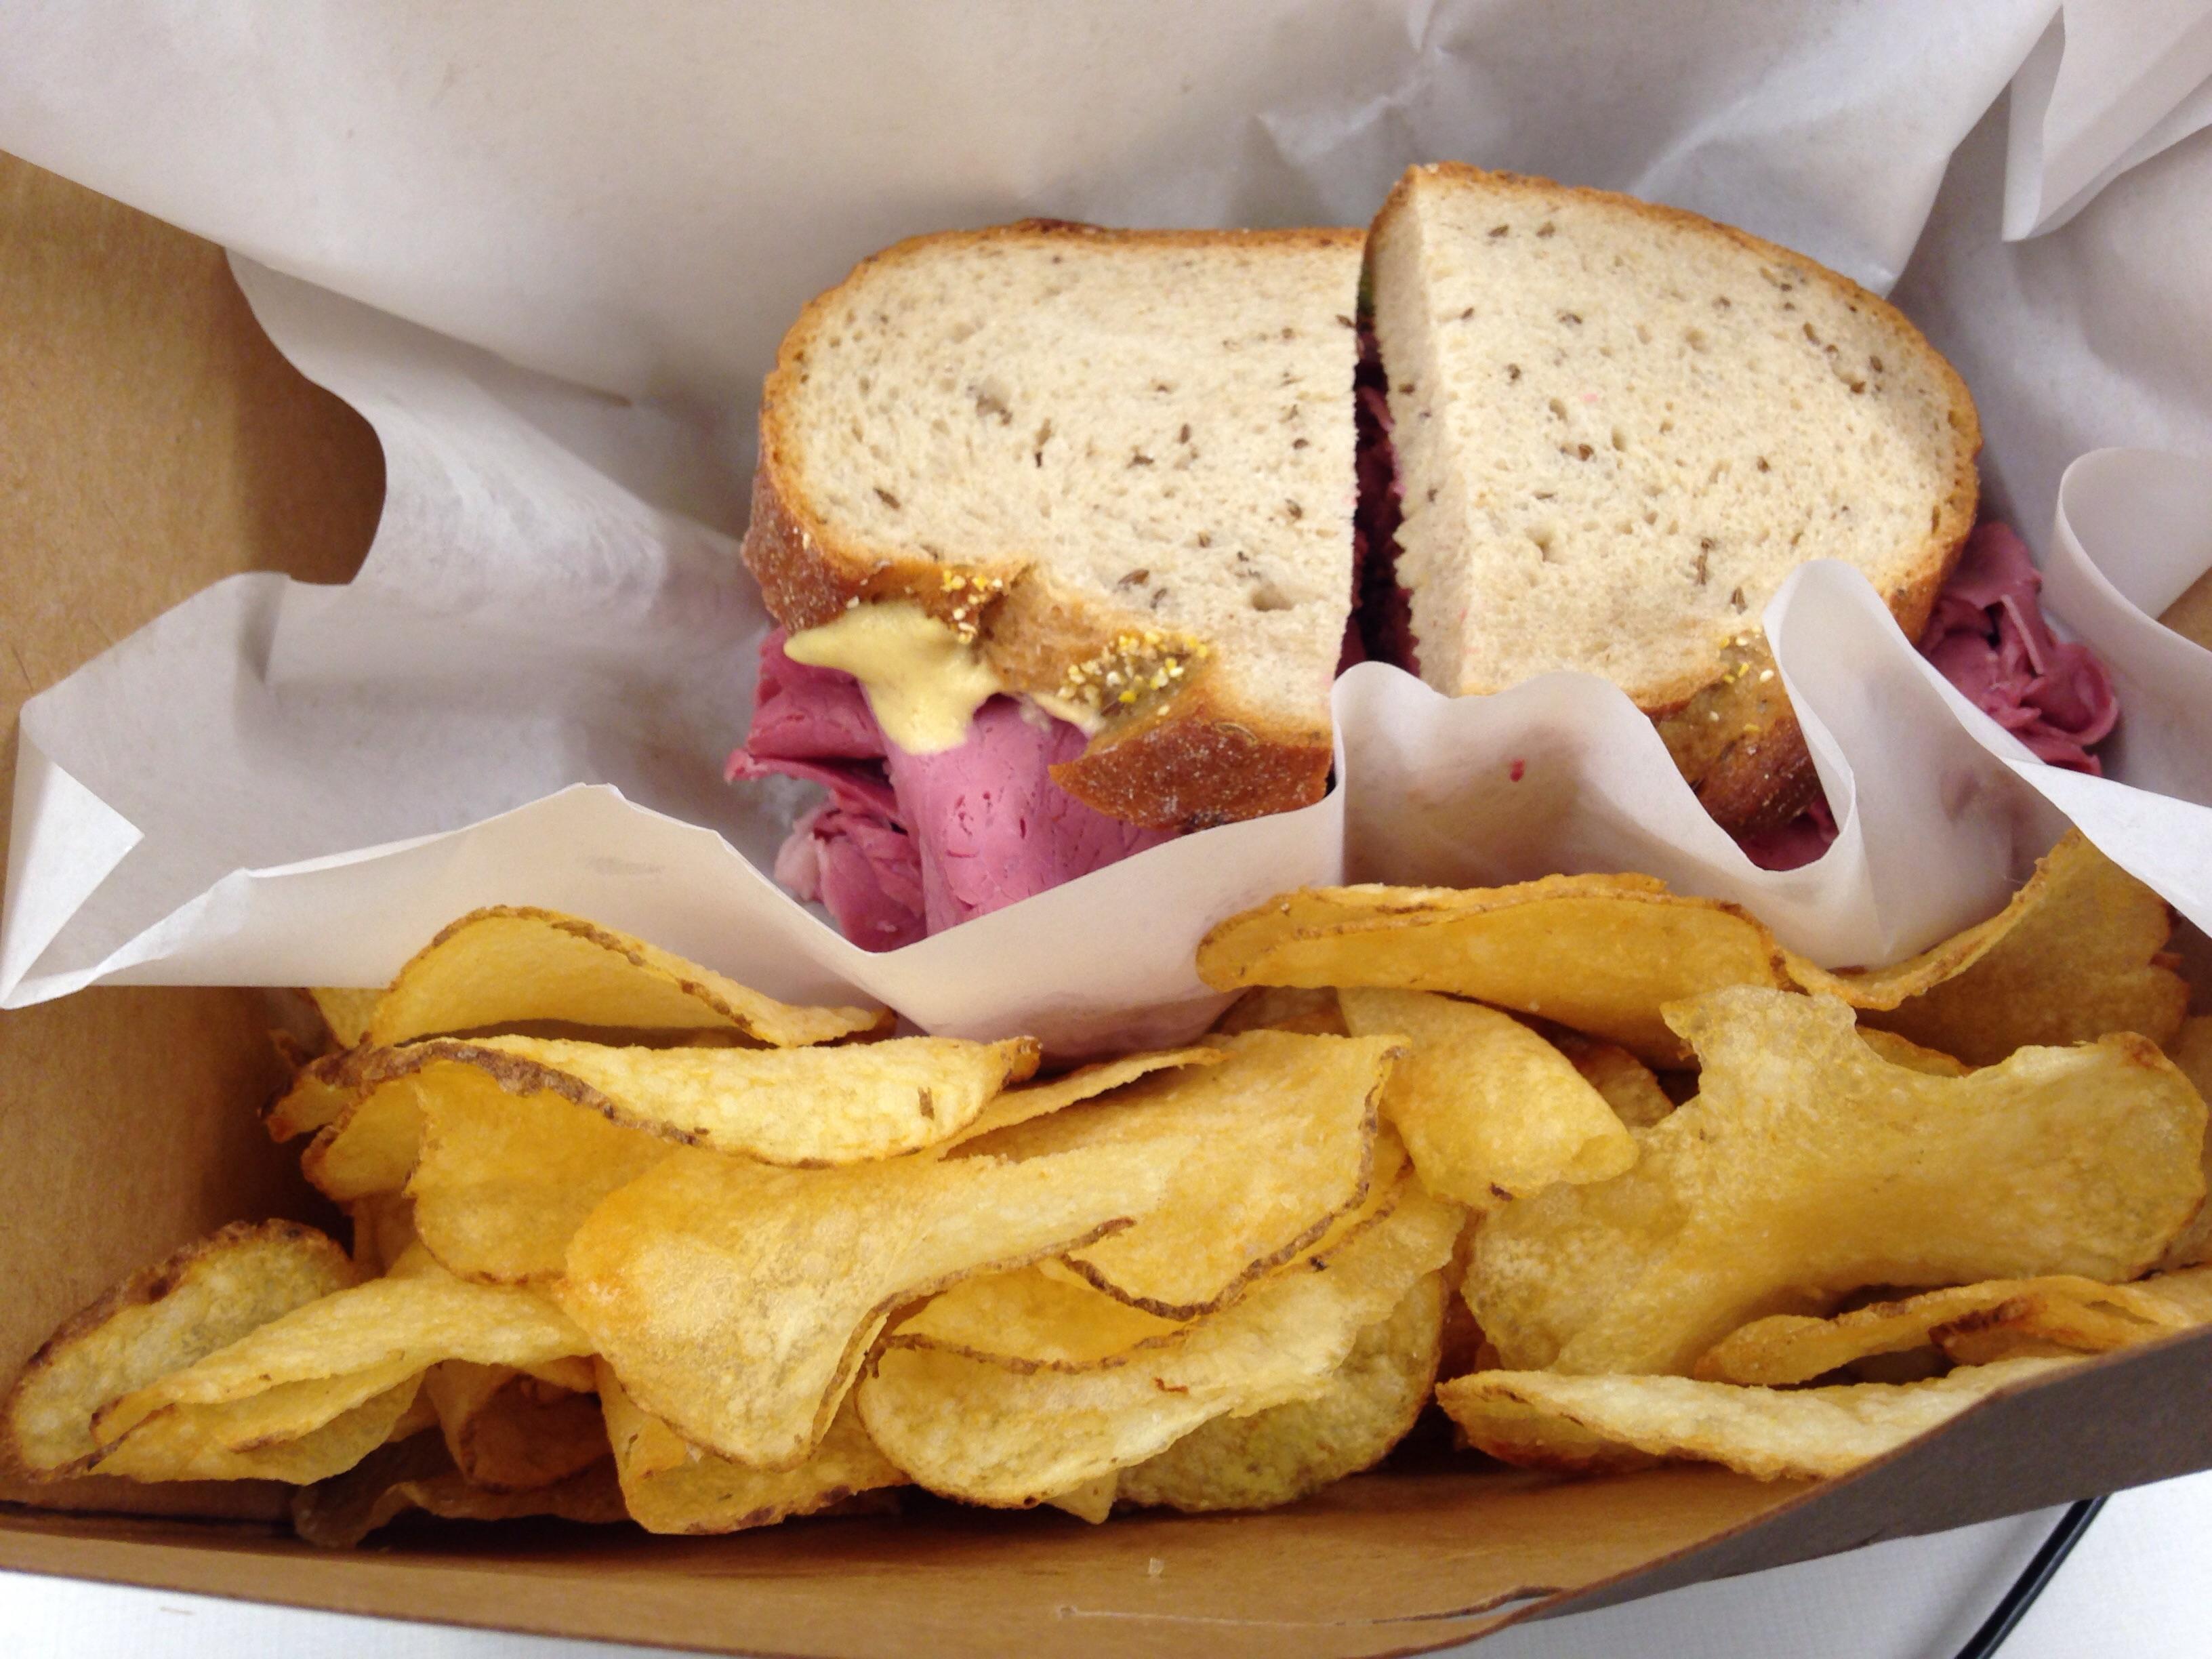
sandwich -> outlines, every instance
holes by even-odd
[[[1324,793],[1332,755],[1328,702],[1352,611],[1356,315],[1364,238],[1354,230],[1133,232],[1034,221],[991,230],[921,237],[876,255],[807,307],[786,337],[765,387],[750,523],[743,551],[780,629],[763,645],[756,720],[732,775],[796,775],[825,785],[830,799],[796,828],[777,865],[786,885],[824,904],[856,942],[887,948],[1031,894],[1181,832],[1309,804]]]
[[[1376,217],[1370,243],[1374,331],[1387,389],[1401,510],[1394,573],[1408,605],[1410,667],[1448,696],[1497,691],[1549,670],[1577,669],[1613,679],[1656,725],[1680,769],[1723,827],[1746,832],[1786,822],[1808,805],[1818,783],[1759,628],[1759,616],[1793,568],[1813,559],[1838,558],[1861,569],[1916,640],[1975,521],[1978,422],[1966,387],[1950,367],[1894,307],[1802,256],[1705,219],[1607,193],[1443,164],[1409,170]]]
[[[2033,649],[2059,650],[2034,608],[2024,552],[1938,605],[1977,520],[1978,420],[1960,377],[1899,311],[1804,257],[1723,225],[1617,195],[1445,163],[1408,170],[1368,231],[1137,232],[1043,222],[913,239],[866,261],[801,313],[767,382],[746,557],[778,626],[762,646],[757,714],[732,776],[798,775],[828,790],[784,844],[777,877],[872,949],[900,945],[1195,830],[1311,803],[1328,787],[1331,680],[1363,658],[1393,663],[1449,696],[1485,695],[1560,669],[1608,678],[1649,716],[1699,801],[1763,864],[1803,862],[1832,835],[1806,747],[1759,627],[1759,613],[1799,564],[1838,558],[1863,571],[1911,639],[2009,723],[2057,709],[2069,764],[2112,727],[2110,684],[2077,646],[2056,678]]]

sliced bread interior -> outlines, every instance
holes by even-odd
[[[794,630],[824,623],[854,604],[916,604],[972,641],[1010,691],[1031,694],[1097,730],[1085,757],[1055,772],[1064,787],[1114,816],[1160,827],[1189,827],[1294,806],[1318,797],[1328,770],[1328,702],[1352,593],[1354,322],[1364,239],[1358,231],[1124,232],[1032,221],[996,229],[921,237],[875,256],[809,306],[787,336],[766,387],[748,557],[778,618]]]
[[[1759,632],[1759,612],[1793,568],[1814,558],[1838,558],[1862,569],[1914,636],[1974,519],[1978,425],[1964,384],[1906,319],[1879,299],[1803,257],[1729,228],[1620,196],[1447,163],[1408,171],[1374,223],[1370,252],[1374,327],[1386,374],[1404,513],[1396,556],[1422,676],[1450,695],[1498,691],[1553,669],[1607,676],[1656,720],[1682,769],[1723,823],[1753,828],[1799,811],[1815,781]]]

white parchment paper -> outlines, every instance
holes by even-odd
[[[2171,64],[2212,27],[2212,4],[2160,0],[2167,52],[2148,64],[2106,6],[2023,0],[1826,3],[1324,0],[1222,8],[983,0],[956,9],[846,3],[609,6],[561,15],[524,4],[17,5],[0,57],[0,146],[226,242],[256,313],[295,363],[362,410],[386,449],[388,501],[365,568],[343,590],[245,575],[198,595],[26,706],[0,964],[0,1000],[15,1006],[93,982],[376,983],[454,914],[487,902],[540,903],[599,917],[784,995],[871,994],[935,1030],[1037,1030],[1063,1049],[1186,1030],[1210,1012],[1189,953],[1211,922],[1287,885],[1343,879],[1495,882],[1560,869],[1638,869],[1751,905],[1796,946],[1832,964],[1890,960],[1990,909],[2069,818],[2200,923],[2212,923],[2212,658],[2150,619],[2212,556],[2212,312],[2202,297],[2212,228],[2212,148],[2178,132],[2198,88]],[[1489,699],[1443,700],[1395,670],[1363,665],[1338,685],[1338,790],[1312,809],[1191,837],[899,952],[873,957],[845,943],[763,873],[802,791],[721,785],[720,761],[745,728],[760,605],[735,556],[757,383],[798,305],[872,248],[907,233],[1038,213],[1139,223],[1364,222],[1406,163],[1447,155],[1628,189],[1749,226],[1899,295],[1967,374],[1988,423],[1992,491],[2049,563],[2055,608],[2115,665],[2127,710],[2113,781],[2052,772],[1941,684],[1851,571],[1808,567],[1764,617],[1843,832],[1814,866],[1759,872],[1698,809],[1648,723],[1603,682],[1560,674]],[[2036,206],[2033,240],[2004,240],[2014,198]]]

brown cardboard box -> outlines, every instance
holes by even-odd
[[[164,1488],[112,1481],[0,1490],[0,1566],[359,1612],[742,1652],[818,1655],[1019,1651],[1037,1654],[1346,1656],[1410,1652],[1462,1642],[1503,1622],[1519,1597],[1579,1608],[2212,1467],[2212,1333],[2080,1367],[2040,1389],[1987,1403],[1923,1443],[1844,1481],[1765,1485],[1701,1467],[1576,1483],[1484,1468],[1432,1450],[1287,1510],[1248,1517],[1126,1519],[1093,1528],[1054,1513],[997,1515],[916,1502],[904,1516],[806,1522],[726,1539],[661,1540],[547,1525],[428,1531],[349,1555],[307,1549],[283,1529],[282,1491],[254,1485]],[[259,332],[216,247],[0,155],[0,618],[9,772],[20,703],[165,608],[218,577],[252,568],[343,581],[368,548],[381,501],[381,457],[368,426],[289,368]],[[51,1328],[124,1274],[227,1219],[276,1213],[329,1221],[252,1114],[276,1080],[264,998],[246,990],[100,989],[0,1018],[0,1377],[10,1376]]]

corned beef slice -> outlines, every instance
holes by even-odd
[[[845,936],[866,948],[884,951],[916,941],[926,933],[921,854],[904,826],[882,762],[887,747],[857,682],[847,674],[794,663],[781,650],[782,634],[777,631],[762,643],[755,714],[746,744],[732,755],[726,773],[732,781],[786,775],[823,785],[831,798],[799,820],[779,852],[774,874],[780,884],[804,900],[823,902]]]
[[[1948,682],[2048,763],[2101,775],[2100,762],[2089,750],[2113,731],[2120,711],[2107,672],[2088,647],[2057,640],[2042,614],[2039,599],[2041,580],[2021,538],[2003,524],[1988,523],[1976,529],[1935,605],[1917,648]],[[1739,838],[1753,863],[1772,870],[1796,868],[1821,856],[1838,832],[1827,803],[1821,798],[1806,813],[1778,828]]]
[[[965,742],[951,750],[920,757],[890,747],[887,764],[893,793],[920,846],[926,924],[933,933],[1056,886],[1171,839],[1170,832],[1145,830],[1100,813],[1062,791],[1049,777],[1048,767],[1079,757],[1088,741],[1079,729],[1004,697],[994,697],[977,712]]]
[[[1992,522],[1976,530],[1933,611],[1918,648],[1950,683],[2047,763],[2099,776],[2101,765],[2087,749],[2112,732],[2119,713],[2106,668],[2086,646],[2057,640],[2043,617],[2039,599],[2041,580],[2020,538],[2008,527]]]
[[[783,652],[780,629],[763,641],[757,708],[746,744],[730,757],[732,780],[783,775],[823,784],[832,799],[797,823],[776,860],[776,879],[802,899],[822,901],[847,937],[869,949],[892,949],[1097,870],[1170,838],[1097,813],[1054,785],[1048,769],[1082,752],[1084,733],[1002,696],[981,708],[963,744],[935,755],[912,756],[888,744],[852,676],[793,663]]]

